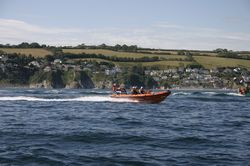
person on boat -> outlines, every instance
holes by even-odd
[[[145,91],[143,87],[142,86],[139,90],[140,95],[141,94],[145,94]]]
[[[116,91],[116,94],[127,94],[126,89],[123,87],[118,87]]]
[[[115,92],[116,91],[118,87],[117,88],[117,84],[114,83],[112,87],[112,91]]]
[[[138,90],[136,86],[133,86],[131,92],[133,94],[139,94]]]
[[[121,87],[117,84],[113,84],[112,89],[113,92],[117,94],[127,94],[126,89],[123,87]]]
[[[127,94],[127,92],[125,88],[120,88],[121,90],[121,94]]]

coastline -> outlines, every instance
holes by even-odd
[[[208,88],[192,87],[181,87],[183,88],[177,87],[179,88],[162,89],[153,89],[151,90],[162,91],[166,90],[179,91],[224,91],[238,91],[238,89],[228,88]],[[42,88],[30,87],[30,85],[11,84],[0,84],[0,89],[95,89],[100,90],[104,88],[93,87],[95,88],[93,88],[62,88]],[[111,90],[106,88],[105,88],[107,90]]]
[[[24,84],[26,85],[14,84],[0,84],[0,88],[2,89],[7,88],[14,88],[12,89],[17,88],[26,88],[24,89],[29,88],[30,88],[29,85]]]

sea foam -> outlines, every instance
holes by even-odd
[[[49,102],[66,102],[75,101],[79,101],[88,102],[86,101],[93,102],[134,102],[134,101],[127,99],[120,99],[112,98],[109,96],[87,96],[72,98],[40,98],[36,97],[22,96],[15,96],[13,97],[9,96],[5,96],[7,97],[0,97],[0,101],[32,101]]]

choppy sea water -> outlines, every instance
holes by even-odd
[[[250,165],[250,98],[241,96],[232,91],[175,91],[163,102],[159,104],[142,104],[126,100],[120,100],[109,98],[110,91],[100,90],[48,90],[26,89],[0,89],[0,165]]]

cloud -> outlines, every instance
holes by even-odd
[[[166,28],[171,29],[169,28],[174,29],[183,29],[184,27],[179,25],[173,24],[171,24],[167,22],[160,22],[152,26],[159,28]]]
[[[23,21],[6,19],[0,19],[0,42],[3,43],[17,44],[24,41],[31,42],[37,42],[52,45],[77,45],[82,43],[89,44],[100,44],[104,43],[112,45],[119,44],[137,45],[143,47],[175,49],[195,49],[210,50],[218,48],[226,48],[236,50],[249,50],[250,46],[250,34],[238,32],[227,32],[218,29],[198,27],[189,27],[161,22],[151,26],[146,27],[126,28],[109,28],[111,27],[90,29],[86,28],[67,28],[49,27],[34,25]]]

